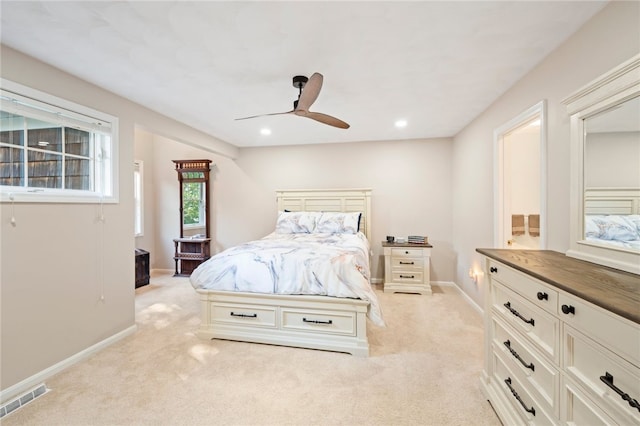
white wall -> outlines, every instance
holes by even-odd
[[[21,391],[20,387],[29,385],[30,378],[105,340],[134,326],[134,278],[133,192],[134,128],[138,124],[231,157],[237,156],[237,148],[199,132],[33,59],[5,46],[0,46],[2,66],[0,71],[3,78],[103,112],[119,118],[119,202],[104,206],[105,228],[97,221],[99,205],[92,204],[57,204],[17,203],[15,207],[16,227],[10,224],[12,206],[8,203],[0,203],[0,246],[1,328],[2,344],[0,350],[2,399],[11,398],[10,392]]]
[[[570,147],[569,118],[562,100],[605,72],[640,52],[640,2],[615,2],[608,5],[470,124],[454,138],[453,157],[453,247],[458,257],[456,281],[468,295],[481,304],[486,277],[475,284],[466,276],[470,264],[481,268],[482,258],[474,249],[493,246],[493,167],[493,130],[543,99],[547,99],[548,111],[548,155],[547,222],[548,226],[547,243],[549,249],[564,252],[569,248],[569,163]]]
[[[173,239],[177,236],[179,221],[177,209],[178,197],[178,183],[171,159],[208,158],[213,160],[211,205],[213,249],[214,253],[242,242],[259,238],[273,231],[277,212],[275,191],[280,189],[343,188],[372,188],[372,247],[374,251],[372,275],[381,280],[384,275],[380,242],[388,235],[406,236],[410,234],[427,235],[433,246],[432,280],[452,281],[455,261],[451,246],[451,209],[450,180],[451,140],[444,139],[254,148],[242,148],[236,161],[209,154],[161,137],[154,137],[154,166],[155,204],[157,231],[154,269],[173,269]]]
[[[585,143],[585,163],[584,176],[586,188],[603,187],[632,188],[640,188],[640,132],[616,132],[614,133],[593,133],[587,135]],[[636,119],[640,122],[640,118]]]

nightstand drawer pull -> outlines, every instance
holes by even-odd
[[[230,316],[240,317],[253,318],[257,318],[257,314],[256,313],[250,314],[235,313],[232,311],[231,313],[230,311]]]
[[[400,278],[404,278],[413,279],[416,277],[413,275],[399,275]]]
[[[561,307],[562,312],[565,314],[574,314],[575,316],[575,310],[574,306],[570,305],[563,304]]]
[[[506,302],[504,305],[511,313],[519,318],[526,323],[530,324],[535,327],[534,319],[532,318],[527,320],[526,318],[521,315],[521,314],[511,307],[510,302]]]
[[[524,367],[533,370],[531,371],[535,371],[535,367],[533,363],[530,363],[528,365],[512,347],[511,349],[511,345],[509,339],[502,343],[505,345],[510,352]]]
[[[640,403],[634,399],[628,394],[619,389],[618,387],[613,384],[614,377],[610,373],[606,372],[604,376],[600,376],[600,380],[619,395],[623,400],[628,402],[630,406],[639,410],[640,412]]]
[[[493,273],[497,273],[498,270],[497,267],[490,267],[490,272]]]
[[[334,322],[331,320],[324,321],[316,320],[310,320],[306,318],[302,318],[303,322],[309,323],[320,324],[325,324],[330,325]]]
[[[399,264],[404,265],[413,265],[416,263],[412,261],[411,262],[407,262],[399,261]]]
[[[505,382],[505,383],[511,392],[512,394],[521,405],[525,411],[530,413],[535,416],[535,409],[532,405],[532,407],[528,409],[524,402],[518,394],[513,388],[511,385],[511,378],[509,377],[503,381]]]

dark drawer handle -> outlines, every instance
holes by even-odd
[[[548,294],[545,292],[538,292],[537,295],[538,300],[542,301],[543,300],[548,300],[549,298]]]
[[[230,312],[230,316],[240,317],[253,318],[257,318],[257,314],[253,313],[254,314],[246,314]]]
[[[524,402],[518,394],[513,388],[511,385],[511,379],[509,376],[508,378],[504,380],[504,381],[513,395],[521,405],[525,411],[531,413],[534,417],[535,415],[535,409],[532,405],[532,407],[528,409]]]
[[[400,278],[407,278],[414,279],[415,277],[414,275],[408,276],[403,275],[399,275]]]
[[[511,313],[519,318],[524,322],[533,325],[531,326],[535,326],[535,322],[533,318],[529,319],[527,319],[521,315],[521,314],[511,307],[510,302],[506,302],[504,305]]]
[[[564,303],[561,307],[562,312],[565,314],[574,314],[575,316],[575,310],[574,306],[570,305],[565,305]]]
[[[529,363],[528,365],[510,345],[510,341],[508,340],[504,342],[503,343],[514,357],[526,368],[531,369],[532,371],[536,371],[533,363]]]
[[[303,322],[309,323],[320,324],[325,324],[330,325],[332,324],[332,320],[323,321],[319,320],[310,320],[306,318],[303,317]]]
[[[413,260],[412,262],[404,262],[400,261],[399,264],[404,265],[414,265],[414,264]]]
[[[490,272],[492,273],[496,273],[498,271],[497,267],[490,267]]]
[[[606,372],[604,376],[600,376],[600,380],[606,384],[610,388],[618,394],[623,400],[628,402],[630,406],[639,410],[640,412],[640,403],[634,399],[628,394],[619,389],[618,387],[613,384],[614,377],[610,373]]]
[[[409,254],[409,251],[405,251],[405,254]]]

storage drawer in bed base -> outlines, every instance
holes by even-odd
[[[358,299],[346,299],[320,296],[278,295],[198,290],[201,301],[201,324],[197,334],[201,337],[298,347],[350,353],[357,356],[368,356],[369,348],[366,331],[366,314],[369,303]]]

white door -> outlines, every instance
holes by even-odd
[[[545,126],[545,103],[541,102],[513,119],[495,131],[495,220],[494,245],[498,248],[527,249],[545,249],[545,227],[546,223],[545,210],[546,189]]]

